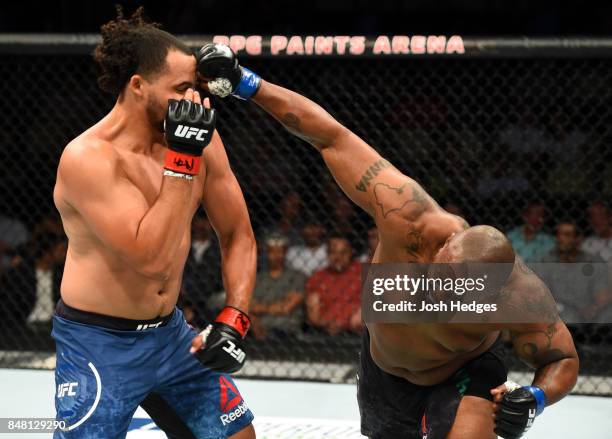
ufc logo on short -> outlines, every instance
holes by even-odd
[[[223,347],[222,349],[228,353],[233,357],[240,363],[243,363],[246,355],[244,351],[240,348],[236,349],[236,347],[234,343],[228,340],[227,342],[227,346]]]
[[[203,136],[209,132],[205,129],[199,129],[195,127],[190,127],[182,125],[178,125],[176,129],[174,134],[178,137],[180,137],[188,139],[195,136],[195,140],[204,141],[205,139]]]
[[[162,323],[163,322],[157,322],[159,323],[151,324],[139,324],[136,329],[138,331],[159,327]]]
[[[72,389],[78,386],[78,382],[70,382],[68,383],[63,383],[58,385],[57,391],[57,395],[60,399],[61,398],[67,395],[68,396],[76,396],[76,392]]]

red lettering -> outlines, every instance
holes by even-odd
[[[230,42],[229,44],[230,48],[235,52],[233,53],[238,53],[246,47],[246,38],[242,35],[234,35],[230,37]]]
[[[447,54],[456,53],[462,54],[465,53],[465,49],[463,39],[459,36],[455,35],[450,37],[447,44],[446,51]]]
[[[247,37],[246,42],[246,52],[250,55],[260,55],[262,51],[262,37],[258,35],[252,35]]]
[[[302,55],[304,51],[303,44],[302,40],[300,36],[292,36],[289,40],[286,51],[287,55],[299,54]]]
[[[218,44],[222,44],[229,45],[229,37],[224,35],[217,35],[213,37],[213,43]]]
[[[334,43],[333,37],[317,36],[316,35],[314,43],[315,51],[316,55],[324,54],[328,55],[333,53]]]
[[[333,38],[336,45],[336,53],[342,55],[345,53],[347,44],[349,43],[349,37],[347,36],[337,36]]]
[[[410,45],[410,49],[413,54],[424,54],[426,50],[426,40],[425,36],[417,35],[416,35],[411,38]]]
[[[350,45],[349,52],[354,55],[362,55],[365,51],[365,44],[366,38],[363,36],[354,36],[350,38]]]
[[[444,53],[446,44],[446,36],[434,36],[432,35],[427,37],[427,53]]]
[[[277,55],[281,51],[286,49],[288,43],[288,39],[284,36],[280,35],[275,35],[271,37],[270,44],[270,50],[272,55]]]
[[[314,37],[312,36],[307,36],[304,41],[304,45],[305,53],[309,55],[313,54],[314,50]]]
[[[393,36],[391,44],[393,54],[409,54],[409,49],[410,39],[408,36],[404,36],[398,35],[400,36]]]
[[[373,54],[377,55],[378,54],[390,54],[391,52],[391,48],[389,40],[387,36],[378,36],[376,40],[375,41],[373,49]]]

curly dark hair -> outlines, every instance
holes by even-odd
[[[145,77],[150,77],[163,71],[168,50],[178,50],[186,54],[193,55],[193,51],[176,37],[160,29],[160,25],[149,21],[145,18],[143,7],[139,7],[129,18],[125,18],[121,7],[117,5],[117,18],[101,26],[102,41],[95,49],[94,58],[100,69],[98,84],[102,90],[117,96],[121,93],[131,77],[137,73]]]

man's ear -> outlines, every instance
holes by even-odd
[[[127,89],[128,89],[135,95],[139,97],[143,97],[143,89],[145,81],[144,80],[142,76],[138,74],[134,74],[136,75],[132,75],[127,85]]]

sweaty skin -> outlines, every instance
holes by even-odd
[[[373,258],[373,263],[398,262],[453,262],[462,231],[469,227],[465,220],[444,210],[412,179],[403,174],[360,138],[338,122],[317,104],[298,94],[262,80],[261,87],[252,100],[283,124],[287,130],[311,144],[318,150],[336,181],[348,197],[374,218],[379,234],[379,243]],[[373,359],[381,369],[419,385],[435,385],[447,379],[464,364],[487,350],[494,342],[503,328],[511,333],[516,353],[526,362],[537,369],[533,384],[540,387],[546,392],[548,404],[554,403],[570,391],[575,383],[578,369],[578,360],[571,336],[557,314],[555,304],[547,288],[517,257],[506,291],[498,300],[498,305],[520,310],[533,321],[541,319],[543,323],[494,325],[472,324],[367,324],[371,339],[370,349]],[[463,398],[452,430],[448,437],[493,437],[493,404],[482,398],[468,396]],[[498,388],[493,392],[497,402],[505,389]]]
[[[231,170],[223,144],[217,132],[203,153],[201,171],[192,181],[162,176],[166,145],[161,128],[169,99],[188,99],[200,103],[199,94],[193,92],[195,77],[195,58],[177,51],[169,51],[166,70],[150,81],[136,75],[132,77],[123,94],[109,114],[74,140],[65,149],[60,160],[53,200],[60,213],[69,242],[61,293],[63,299],[68,305],[82,310],[131,319],[150,319],[170,314],[177,302],[184,266],[190,247],[190,225],[193,216],[201,202],[220,240],[224,283],[228,294],[227,304],[247,312],[254,283],[256,262],[255,242],[242,192]]]

